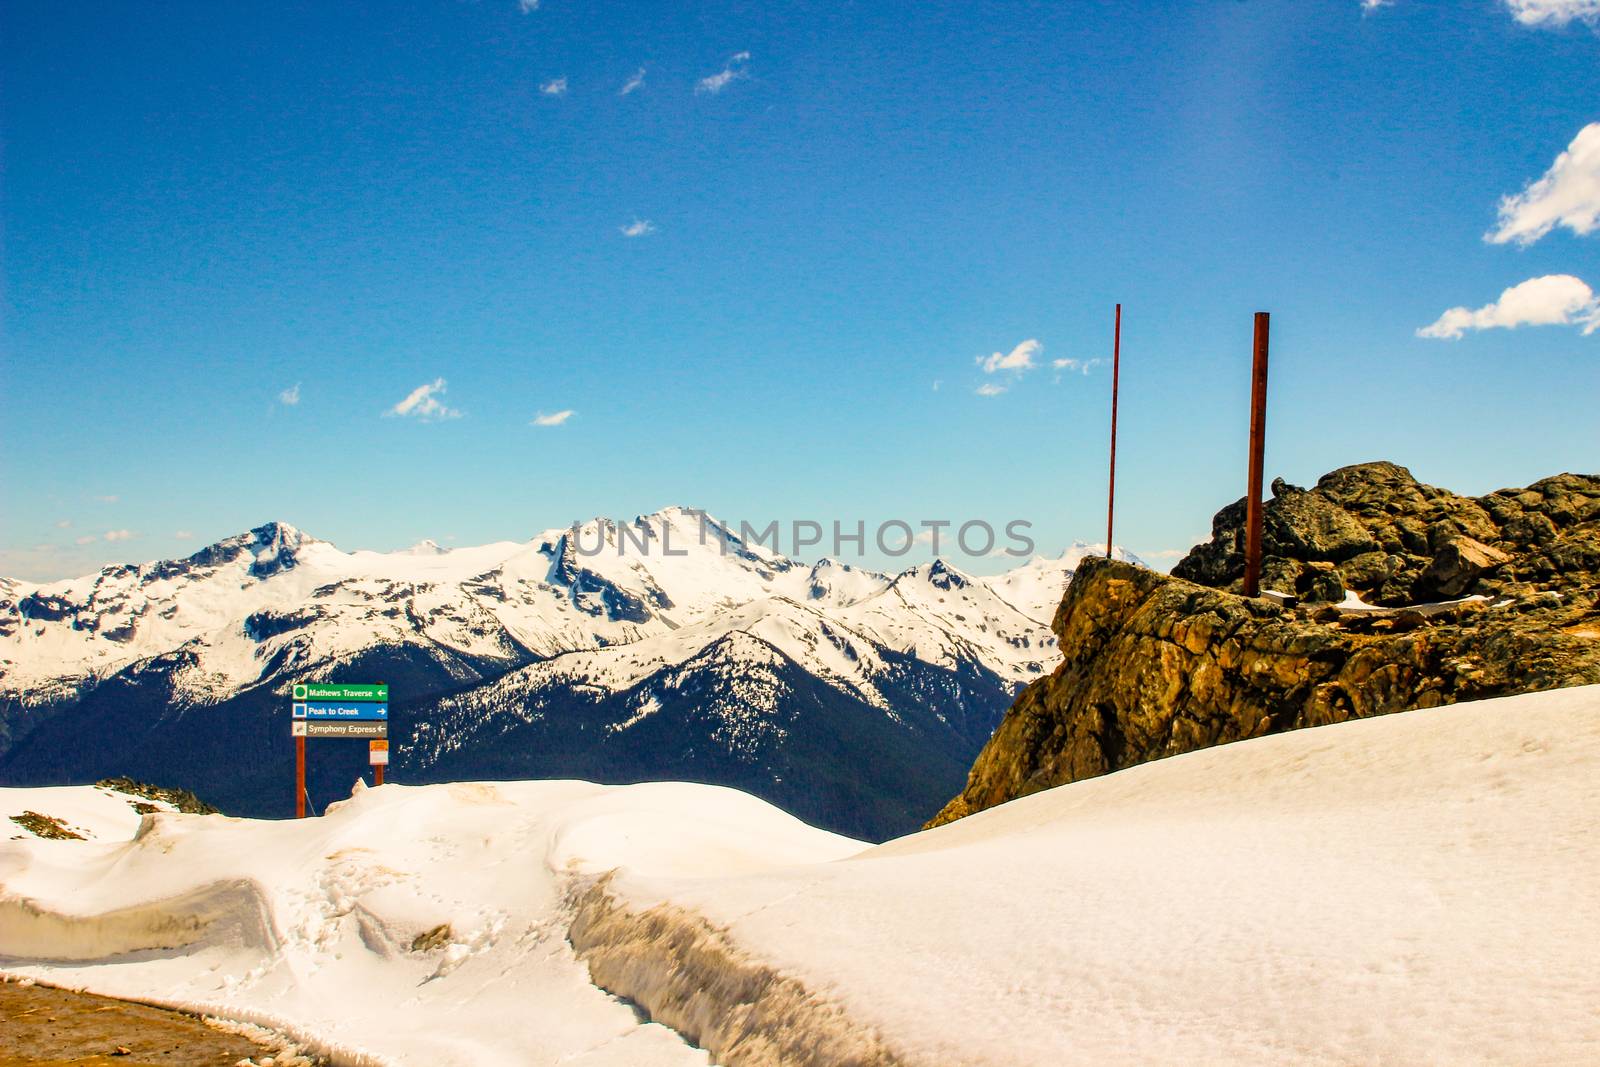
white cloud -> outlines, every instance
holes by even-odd
[[[113,494],[107,495],[99,495],[92,498],[100,503],[109,505],[118,503],[120,499],[119,495]]]
[[[279,402],[284,405],[291,406],[297,405],[300,401],[300,392],[301,386],[299,382],[294,385],[280,392],[278,396]]]
[[[623,84],[618,93],[619,96],[626,96],[641,88],[645,83],[646,67],[640,67],[637,72],[633,75]]]
[[[528,14],[535,11],[539,8],[540,0],[518,0],[519,10],[524,14]]]
[[[565,95],[568,88],[568,80],[564,75],[553,79],[540,85],[540,92],[545,95],[558,96]]]
[[[90,544],[99,539],[93,535],[84,535],[76,538],[74,543],[80,546]]]
[[[625,238],[636,238],[650,235],[656,232],[657,228],[650,220],[640,219],[635,219],[632,223],[619,227],[619,231]]]
[[[941,388],[943,383],[943,379],[935,379],[932,383],[932,390],[938,392]]]
[[[1525,281],[1504,291],[1498,300],[1475,310],[1464,307],[1449,308],[1434,324],[1417,330],[1418,337],[1438,339],[1459,339],[1466,331],[1499,328],[1511,329],[1526,325],[1581,325],[1586,336],[1600,327],[1600,302],[1587,284],[1572,275],[1548,275]]]
[[[564,425],[575,413],[572,409],[567,409],[551,413],[540,412],[535,416],[530,425],[542,427],[554,427]]]
[[[65,529],[70,528],[72,524],[72,520],[68,519],[62,519],[57,521],[55,525],[59,529]]]
[[[1034,338],[1023,341],[1008,353],[996,352],[987,357],[978,357],[977,363],[987,375],[1005,371],[1019,374],[1035,368],[1034,356],[1042,351],[1042,344]]]
[[[1364,15],[1370,14],[1383,7],[1392,6],[1395,0],[1361,0],[1361,10]]]
[[[1086,360],[1070,358],[1052,360],[1051,367],[1059,372],[1074,372],[1086,375],[1095,367],[1103,365],[1108,361],[1102,358],[1094,358]]]
[[[748,76],[747,65],[750,59],[750,52],[744,51],[731,56],[723,70],[715,74],[700,79],[696,85],[696,93],[719,93],[735,80]]]
[[[998,383],[990,382],[980,385],[976,390],[976,394],[985,397],[991,397],[1001,395],[1007,391],[1007,387]]]
[[[417,418],[423,421],[435,421],[460,417],[462,413],[458,410],[446,406],[438,397],[447,391],[446,379],[438,378],[431,382],[419,386],[385,413],[385,415]]]
[[[185,541],[193,539],[194,535],[190,530],[177,530],[174,534],[174,539],[181,541]]]
[[[1507,7],[1519,23],[1529,26],[1541,27],[1545,26],[1560,27],[1575,21],[1600,22],[1600,0],[1505,0]]]
[[[1600,227],[1600,121],[1584,127],[1540,179],[1532,183],[1518,195],[1501,198],[1498,225],[1484,239],[1496,244],[1512,242],[1528,246],[1559,226],[1565,226],[1578,236],[1590,234]]]
[[[129,540],[136,536],[132,531],[125,529],[108,530],[104,535],[104,540],[108,542],[117,542]]]

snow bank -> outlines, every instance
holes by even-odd
[[[706,1055],[594,986],[566,940],[575,896],[599,875],[618,868],[653,877],[713,879],[835,859],[865,846],[809,827],[742,792],[667,783],[613,789],[574,781],[364,789],[319,819],[281,823],[171,814],[151,815],[120,841],[46,841],[28,838],[0,842],[0,968],[49,981],[271,1027],[340,1062],[484,1065],[558,1062],[586,1067],[706,1064]],[[0,804],[52,814],[93,802],[86,790],[0,789]]]
[[[894,1062],[912,1064],[1590,1064],[1600,1056],[1600,893],[1600,687],[1585,687],[1428,710],[1278,735],[1170,759],[1046,792],[822,866],[709,882],[621,873],[604,886],[619,960],[602,960],[603,983],[655,1011],[682,994],[684,967],[714,994],[716,968],[702,968],[704,938],[667,919],[690,914],[734,962],[755,960],[787,982],[770,993],[786,1003],[801,988],[879,1038]],[[652,922],[685,945],[674,962],[637,934]],[[761,1012],[737,985],[722,1009]],[[728,1055],[727,1064],[766,1062]]]
[[[647,1006],[653,1018],[669,1026],[724,1064],[780,1064],[789,1067],[898,1067],[902,1063],[875,1032],[801,982],[744,953],[700,916],[664,904],[640,913],[619,905],[608,891],[609,877],[583,893],[571,928],[570,941],[598,985],[614,991],[629,990],[628,998]]]
[[[142,816],[135,803],[143,809],[174,810],[171,804],[130,795],[99,787],[70,786],[26,789],[0,789],[0,826],[11,836],[26,835],[10,818],[31,811],[57,820],[60,825],[86,839],[127,840],[137,830]]]

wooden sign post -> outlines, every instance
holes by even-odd
[[[373,767],[374,775],[374,785],[379,786],[384,785],[384,776],[389,757],[388,740],[373,740],[369,742],[369,764]]]

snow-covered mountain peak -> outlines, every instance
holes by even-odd
[[[925,582],[934,588],[947,591],[965,588],[972,584],[973,579],[962,571],[954,567],[941,557],[912,568],[904,573],[894,581],[898,586],[908,579]]]
[[[432,539],[425,539],[401,551],[402,554],[417,556],[439,556],[447,554],[450,549],[440,545]]]

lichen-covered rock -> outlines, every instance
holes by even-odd
[[[1477,594],[1521,594],[1594,582],[1600,573],[1600,476],[1563,474],[1541,480],[1525,489],[1506,489],[1476,499],[1417,482],[1406,468],[1385,461],[1348,466],[1327,474],[1310,490],[1275,481],[1263,515],[1263,587],[1312,600],[1338,600],[1346,589],[1377,605],[1402,606],[1421,600]],[[1242,498],[1216,514],[1211,541],[1195,547],[1172,571],[1175,576],[1209,586],[1238,590],[1242,581],[1245,507]]]
[[[1328,601],[1346,587],[1386,610],[1351,610],[1316,602],[1289,603],[1238,596],[1243,502],[1218,513],[1212,541],[1187,556],[1182,570],[1219,588],[1098,558],[1081,564],[1053,621],[1065,659],[1052,674],[1025,688],[975,763],[966,786],[929,824],[937,825],[1033,792],[1180,753],[1260,735],[1463,700],[1600,681],[1600,477],[1564,475],[1474,500],[1422,485],[1394,464],[1368,464],[1331,473],[1309,491],[1277,483],[1266,514],[1264,586]],[[1471,591],[1487,598],[1438,603]]]

